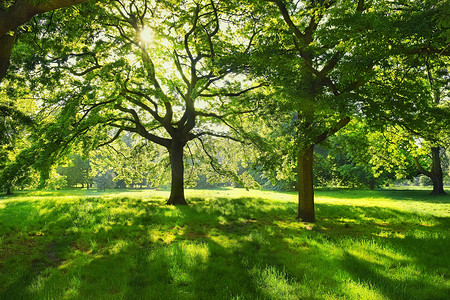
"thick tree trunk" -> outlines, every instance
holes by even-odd
[[[168,205],[187,205],[184,194],[184,171],[183,150],[184,144],[172,140],[172,146],[170,150],[170,160],[172,176],[171,187],[171,191],[170,196],[167,202]]]
[[[24,24],[37,14],[55,10],[61,8],[78,4],[88,0],[57,0],[43,1],[36,5],[30,0],[16,0],[13,6],[5,11],[0,11],[0,83],[4,77],[9,66],[11,51],[14,45],[15,40],[15,36],[9,36],[9,32],[14,32],[14,35],[17,27]]]
[[[8,35],[6,34],[0,37],[0,83],[6,74],[10,64],[10,58],[11,54],[15,41],[16,37],[16,33],[14,31],[13,35]]]
[[[435,147],[431,148],[432,156],[432,160],[431,175],[430,177],[433,183],[433,190],[431,194],[436,195],[442,195],[446,194],[443,188],[443,174],[441,165],[440,152],[440,148],[438,147]]]
[[[315,222],[314,198],[313,177],[313,160],[314,144],[308,148],[300,152],[298,156],[298,163],[297,161],[298,169],[297,168],[298,176],[298,183],[297,187],[298,191],[298,198],[299,202],[298,209],[298,214],[297,218],[305,222]]]
[[[74,5],[84,2],[89,0],[56,0],[42,1],[38,4],[33,4],[33,1],[29,0],[16,0],[12,7],[5,11],[0,11],[0,36],[4,35],[8,32],[27,22],[34,16],[41,13],[52,11],[57,9]]]
[[[13,195],[12,191],[10,187],[8,187],[6,191],[6,195]]]

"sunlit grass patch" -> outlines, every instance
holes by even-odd
[[[134,191],[108,191],[94,195],[92,191],[76,190],[72,196],[69,191],[57,191],[53,194],[26,194],[0,199],[0,299],[269,299],[447,299],[450,289],[449,257],[445,255],[449,248],[449,197],[436,200],[419,191],[396,192],[392,191],[322,190],[317,193],[317,222],[313,224],[296,221],[296,194],[225,189],[220,190],[186,190],[189,206],[175,207],[164,205],[167,191],[142,190]]]

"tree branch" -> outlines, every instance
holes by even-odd
[[[24,24],[30,20],[35,15],[50,11],[69,6],[75,5],[81,3],[88,1],[86,0],[56,0],[42,1],[38,5],[33,4],[31,0],[16,0],[12,7],[5,11],[0,11],[0,37],[2,37],[10,31],[14,31],[17,27]]]
[[[119,128],[119,129],[114,136],[110,140],[100,144],[97,146],[98,148],[103,147],[103,146],[108,145],[116,140],[120,135],[123,131],[123,128]]]
[[[205,94],[200,94],[201,97],[214,97],[223,96],[236,97],[248,92],[252,90],[257,89],[263,86],[267,86],[267,84],[266,83],[262,83],[260,84],[246,89],[239,92],[233,93],[223,93]]]
[[[418,172],[426,176],[431,178],[432,177],[432,173],[424,169],[422,165],[420,163],[417,157],[413,157],[413,160],[415,165]]]
[[[333,127],[319,135],[317,139],[315,140],[314,144],[318,144],[322,142],[328,138],[330,136],[338,131],[350,122],[350,118],[349,117],[345,117],[337,122]]]
[[[198,138],[205,135],[212,136],[220,138],[228,139],[231,140],[244,144],[245,142],[236,138],[227,135],[223,135],[212,132],[203,131],[203,132],[196,134],[194,134],[190,140],[197,138]]]

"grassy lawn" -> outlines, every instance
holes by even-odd
[[[411,190],[388,190],[372,191],[350,190],[318,190],[316,194],[316,208],[318,220],[315,224],[296,222],[296,194],[230,189],[216,190],[187,190],[188,207],[170,207],[163,205],[169,192],[148,190],[107,191],[103,192],[80,190],[18,193],[15,197],[0,197],[0,299],[450,299],[450,196],[430,197],[429,191]]]

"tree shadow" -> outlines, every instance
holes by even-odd
[[[191,205],[180,207],[165,206],[162,202],[119,197],[111,199],[91,198],[78,202],[59,203],[55,201],[7,203],[0,213],[0,220],[12,220],[11,228],[6,231],[14,238],[23,232],[23,243],[39,240],[34,247],[19,253],[20,257],[32,256],[23,269],[15,271],[20,275],[0,288],[0,299],[29,299],[49,296],[45,292],[52,291],[54,297],[93,299],[99,298],[118,299],[200,299],[204,298],[225,299],[237,298],[252,299],[314,299],[326,294],[342,297],[349,297],[341,278],[350,278],[356,283],[361,282],[390,299],[419,299],[420,291],[434,290],[434,295],[449,295],[444,285],[415,278],[396,279],[386,275],[389,267],[366,257],[380,257],[396,268],[406,267],[400,256],[428,276],[438,272],[447,279],[448,271],[441,258],[450,246],[448,238],[449,219],[418,215],[386,208],[326,204],[317,204],[320,215],[316,224],[301,223],[295,220],[296,204],[249,198],[205,200],[197,198],[190,199]],[[14,261],[11,254],[0,254],[3,266]],[[369,245],[363,244],[360,257],[350,250],[366,240]],[[6,246],[15,241],[5,240]],[[370,243],[375,244],[376,254]]]
[[[366,190],[364,192],[364,196],[362,196],[360,189],[352,189],[344,188],[342,189],[317,189],[316,194],[323,197],[341,199],[345,195],[345,199],[354,199],[367,198],[369,197],[373,199],[388,199],[396,201],[414,201],[426,203],[449,203],[450,199],[450,195],[431,195],[431,190],[418,190],[396,189],[388,189]]]

